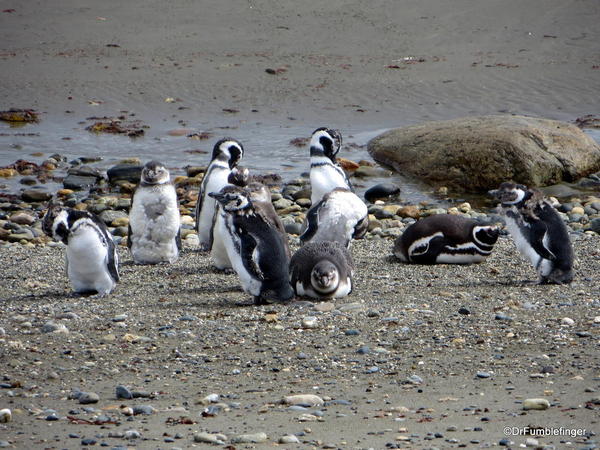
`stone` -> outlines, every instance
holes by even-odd
[[[389,197],[396,196],[400,194],[400,187],[392,183],[380,183],[370,188],[365,191],[364,198],[368,201],[372,203],[379,199],[385,199]]]
[[[388,170],[376,167],[366,166],[361,166],[354,172],[354,176],[359,178],[376,177],[387,177],[391,176],[392,172]]]
[[[219,433],[215,434],[204,432],[199,432],[194,435],[194,442],[203,443],[207,443],[214,444],[223,445],[228,438],[224,435]]]
[[[10,409],[6,408],[0,410],[0,423],[7,423],[11,421],[12,419],[12,413]]]
[[[293,435],[285,435],[285,436],[280,437],[278,442],[281,444],[285,444],[300,443],[300,441],[297,436]]]
[[[258,433],[243,434],[236,436],[231,439],[231,444],[252,443],[260,443],[265,442],[268,438],[267,434],[263,432],[256,432]]]
[[[136,164],[119,164],[112,167],[107,171],[107,175],[110,183],[114,184],[118,181],[127,181],[133,183],[138,183],[140,179],[143,166]]]
[[[429,184],[442,184],[457,190],[480,192],[495,188],[503,181],[510,180],[530,186],[545,186],[564,181],[570,182],[600,169],[600,146],[590,137],[574,125],[558,121],[520,116],[498,115],[471,117],[423,124],[389,131],[372,139],[368,144],[368,151],[375,160],[392,167],[398,172],[404,174],[408,173]]]
[[[132,392],[126,387],[122,385],[117,385],[115,394],[117,399],[132,399],[134,398]]]
[[[312,394],[300,394],[296,395],[285,396],[281,402],[288,405],[296,405],[308,407],[320,406],[324,404],[324,400],[320,397],[316,395]]]
[[[98,402],[99,400],[99,395],[93,392],[80,392],[78,398],[79,403],[82,404],[93,404]]]
[[[318,324],[317,318],[313,316],[307,316],[302,319],[302,327],[306,329],[312,329],[317,328]]]
[[[7,178],[13,177],[17,175],[18,175],[18,171],[14,169],[10,168],[1,168],[0,171],[0,177]]]
[[[549,408],[550,404],[548,400],[543,398],[531,398],[523,400],[522,404],[523,410],[545,410]]]
[[[9,220],[14,223],[21,225],[29,225],[33,224],[36,220],[36,218],[24,212],[17,212],[9,217]]]
[[[107,210],[109,209],[102,211],[99,215],[99,217],[105,224],[110,225],[118,219],[121,219],[128,218],[128,214],[126,212],[117,210]]]
[[[21,199],[27,202],[44,202],[50,200],[52,196],[50,193],[42,189],[37,189],[28,189],[23,191],[21,195]]]

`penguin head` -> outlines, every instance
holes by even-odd
[[[312,134],[310,145],[310,152],[311,156],[326,156],[334,162],[335,158],[341,147],[342,141],[341,133],[338,130],[322,127],[315,130]]]
[[[217,142],[214,146],[211,160],[219,159],[227,162],[231,170],[236,166],[243,156],[244,150],[242,144],[234,138],[223,138]]]
[[[147,163],[142,170],[141,177],[141,185],[155,185],[169,183],[170,181],[170,175],[168,170],[159,162],[154,160]]]
[[[257,182],[252,182],[248,184],[247,189],[249,191],[251,202],[258,202],[271,203],[272,199],[270,190],[267,186],[261,183]]]
[[[239,187],[231,185],[227,185],[219,192],[212,192],[207,194],[216,200],[222,207],[225,211],[232,212],[243,210],[249,208],[251,205],[248,192]]]
[[[510,182],[505,182],[500,185],[498,189],[488,191],[488,194],[498,199],[502,205],[510,206],[511,205],[517,205],[530,197],[527,186]]]
[[[311,284],[316,291],[322,294],[324,294],[335,291],[337,289],[339,282],[339,274],[338,269],[332,262],[325,260],[326,261],[321,261],[314,266],[311,272]]]
[[[472,237],[475,243],[481,246],[486,247],[493,246],[496,242],[499,236],[500,229],[497,226],[474,226],[472,232]]]
[[[58,241],[61,241],[67,244],[68,234],[69,234],[68,211],[63,207],[56,205],[50,205],[42,220],[42,229],[45,234]]]
[[[245,187],[248,183],[249,177],[249,171],[247,168],[238,166],[239,167],[234,167],[231,171],[228,176],[228,183],[237,186],[241,187]]]

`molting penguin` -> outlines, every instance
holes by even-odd
[[[118,257],[113,240],[104,223],[93,213],[54,206],[50,206],[43,219],[42,228],[45,233],[56,240],[66,244],[66,269],[67,275],[75,292],[83,294],[95,292],[100,296],[105,296],[113,290],[119,280],[118,265]]]
[[[289,282],[289,258],[286,253],[284,242],[281,234],[274,229],[256,210],[252,202],[250,193],[246,190],[229,184],[218,193],[213,192],[208,194],[220,203],[219,213],[221,217],[221,232],[228,257],[241,282],[244,291],[254,296],[255,304],[263,304],[269,301],[287,301],[293,298],[294,294]]]
[[[395,242],[393,252],[395,256],[404,262],[422,264],[463,264],[480,263],[490,255],[499,235],[498,227],[484,225],[475,220],[457,215],[441,214],[426,217],[410,225]]]
[[[307,296],[320,299],[346,297],[352,290],[352,279],[354,264],[351,255],[345,247],[338,242],[310,242],[299,249],[293,256],[290,262],[290,273],[291,283],[297,295],[302,296]]]
[[[545,199],[539,191],[530,189],[523,185],[506,182],[500,185],[499,189],[490,191],[488,193],[501,201],[499,208],[504,216],[507,228],[513,239],[518,250],[528,259],[538,272],[540,284],[551,283],[561,284],[570,283],[573,279],[573,266],[574,258],[573,251],[566,225],[552,205]]]
[[[196,205],[196,229],[198,233],[200,245],[203,250],[210,250],[212,243],[212,229],[216,205],[214,200],[207,195],[212,192],[219,192],[222,188],[228,184],[228,177],[234,167],[235,168],[242,157],[244,152],[242,144],[237,140],[230,138],[225,138],[218,141],[214,146],[211,160],[204,177],[200,189]]]
[[[363,201],[350,190],[343,188],[336,188],[323,196],[322,200],[312,206],[307,213],[305,223],[306,229],[300,237],[302,243],[312,242],[333,241],[340,242],[344,247],[349,248],[351,240],[361,238],[366,234],[368,226],[368,210]]]
[[[310,159],[311,165],[310,172],[311,194],[311,200],[313,205],[317,204],[323,197],[326,194],[336,188],[345,188],[352,191],[352,186],[345,173],[336,160],[336,156],[340,149],[342,141],[341,134],[336,130],[323,127],[313,131],[310,143]]]
[[[180,226],[180,216],[175,188],[171,182],[169,172],[162,164],[156,161],[149,161],[142,170],[140,182],[133,195],[132,204],[129,215],[129,229],[127,245],[130,250],[135,263],[141,264],[172,263],[176,261],[181,249]]]

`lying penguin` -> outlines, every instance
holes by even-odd
[[[90,294],[95,293],[101,297],[110,293],[114,288],[119,280],[118,265],[118,257],[113,240],[104,223],[95,215],[89,212],[54,206],[50,206],[42,221],[42,229],[49,236],[66,244],[66,272],[74,291],[79,294]]]
[[[212,246],[212,229],[216,206],[215,201],[207,196],[211,192],[218,192],[228,184],[228,177],[231,172],[237,165],[243,156],[244,152],[242,144],[237,140],[230,138],[225,138],[220,140],[214,145],[210,163],[207,169],[200,188],[195,210],[196,224],[196,230],[198,234],[200,246],[202,250],[209,251]]]
[[[483,225],[477,221],[458,215],[441,214],[425,217],[410,225],[395,242],[393,252],[395,256],[404,262],[422,264],[469,264],[482,262],[490,255],[499,235],[499,229],[494,226]]]
[[[286,253],[284,241],[282,235],[269,224],[265,219],[255,208],[251,199],[251,194],[245,189],[231,185],[227,185],[219,192],[212,192],[208,195],[219,202],[220,226],[219,232],[223,238],[223,242],[229,260],[241,283],[243,290],[254,297],[255,304],[264,304],[270,301],[278,301],[283,302],[291,300],[294,294],[289,281],[289,258]]]
[[[351,255],[345,247],[338,242],[326,242],[311,242],[301,247],[292,257],[290,263],[290,277],[292,286],[298,296],[306,296],[319,299],[341,298],[350,294],[352,290],[352,280],[354,265]]]
[[[343,188],[336,188],[324,195],[322,200],[312,206],[307,213],[305,221],[305,230],[300,237],[302,243],[326,241],[333,241],[340,242],[344,247],[349,248],[352,239],[360,239],[366,234],[368,227],[368,209],[362,200],[350,190]]]
[[[573,269],[574,255],[566,225],[552,205],[537,190],[529,189],[524,185],[505,182],[500,185],[499,189],[489,191],[490,195],[500,200],[499,208],[505,219],[506,227],[513,239],[517,248],[524,257],[528,259],[538,272],[540,284],[550,283],[561,284],[570,283],[573,279]]]
[[[175,188],[171,181],[169,172],[162,164],[156,161],[150,161],[143,168],[139,185],[135,190],[129,215],[129,230],[127,244],[135,263],[140,264],[172,263],[176,261],[182,248],[180,233],[180,216]]]
[[[321,200],[323,196],[336,188],[345,188],[352,191],[352,187],[350,182],[341,166],[337,163],[336,156],[341,147],[342,139],[341,134],[336,130],[322,127],[315,130],[311,136],[310,147],[310,171],[311,199],[313,206]]]

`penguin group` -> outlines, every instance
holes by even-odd
[[[311,202],[299,238],[300,248],[292,255],[285,229],[273,206],[269,187],[239,164],[244,156],[244,146],[234,138],[220,139],[214,146],[211,158],[200,187],[196,204],[195,225],[201,251],[209,252],[212,265],[215,270],[236,274],[244,292],[252,296],[255,304],[291,301],[295,296],[322,299],[343,298],[352,292],[355,265],[351,253],[351,241],[364,237],[370,224],[367,205],[356,195],[347,175],[337,161],[342,142],[341,132],[323,126],[313,132],[309,143]],[[537,271],[540,283],[566,284],[572,282],[574,256],[566,226],[552,205],[537,191],[523,185],[506,182],[488,193],[500,201],[498,208],[518,249]],[[119,281],[119,260],[112,237],[104,223],[90,212],[62,207],[51,202],[43,220],[43,232],[66,245],[66,273],[76,294],[109,295]],[[176,190],[167,168],[158,161],[150,161],[142,169],[139,183],[132,197],[127,244],[134,264],[170,264],[178,259],[181,249],[180,226],[181,222]],[[457,215],[441,214],[423,218],[410,225],[394,243],[393,254],[404,263],[429,264],[470,264],[483,262],[492,252],[500,233],[499,227]],[[380,193],[365,196],[374,202]]]

